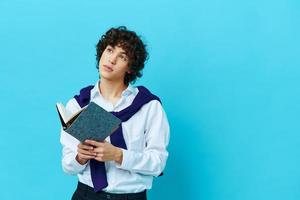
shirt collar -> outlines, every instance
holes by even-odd
[[[95,98],[97,95],[101,96],[101,95],[98,85],[100,82],[100,80],[98,80],[95,84],[93,89],[91,91],[91,99]],[[135,88],[130,84],[129,84],[127,88],[122,92],[121,96],[128,96],[132,94],[135,94],[136,92]]]

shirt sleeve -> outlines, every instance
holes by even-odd
[[[169,124],[167,118],[166,114],[161,105],[158,101],[154,100],[154,101],[149,102],[150,106],[146,114],[145,137],[145,149],[141,152],[135,151],[122,149],[123,153],[123,159],[121,165],[117,164],[117,167],[121,169],[127,170],[132,172],[139,173],[146,175],[159,176],[165,168],[168,155],[167,147],[169,142],[170,132]]]
[[[62,149],[62,166],[63,170],[65,173],[75,175],[75,174],[82,173],[88,164],[88,163],[81,165],[75,158],[77,154],[77,145],[81,142],[67,133],[62,129],[61,128],[60,141],[61,143],[63,148]],[[66,108],[68,112],[73,113],[80,109],[80,107],[77,103],[75,99],[72,99],[67,103]]]

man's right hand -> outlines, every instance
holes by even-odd
[[[96,153],[93,152],[94,147],[90,145],[86,144],[83,142],[84,143],[79,143],[78,146],[76,158],[77,161],[82,165],[86,164],[88,161],[88,160],[92,159],[96,157]]]

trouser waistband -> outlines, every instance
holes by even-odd
[[[96,193],[93,188],[87,185],[80,182],[78,182],[77,189],[78,192],[82,193],[86,196],[92,199],[98,199],[117,200],[146,200],[146,190],[143,191],[138,193],[128,193],[120,194],[110,193],[102,191]]]

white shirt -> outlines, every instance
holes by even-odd
[[[170,132],[169,125],[166,114],[159,101],[153,100],[146,104],[133,116],[127,121],[122,123],[123,135],[127,146],[127,150],[123,149],[123,160],[121,165],[112,160],[105,163],[108,185],[103,191],[114,193],[133,193],[140,192],[146,189],[150,189],[152,186],[153,177],[158,175],[164,170],[168,156],[167,147],[169,142]],[[93,188],[93,184],[91,178],[89,162],[82,166],[75,158],[77,154],[77,147],[79,141],[61,129],[61,136],[60,141],[63,147],[62,156],[62,166],[64,171],[69,174],[77,174],[79,181]],[[113,104],[104,99],[99,90],[97,82],[91,92],[91,100],[109,112],[113,111],[118,112],[130,106],[138,92],[138,88],[129,85],[122,93],[121,99],[113,107]],[[73,97],[66,105],[66,109],[73,114],[81,108]],[[105,140],[110,142],[109,137]]]

